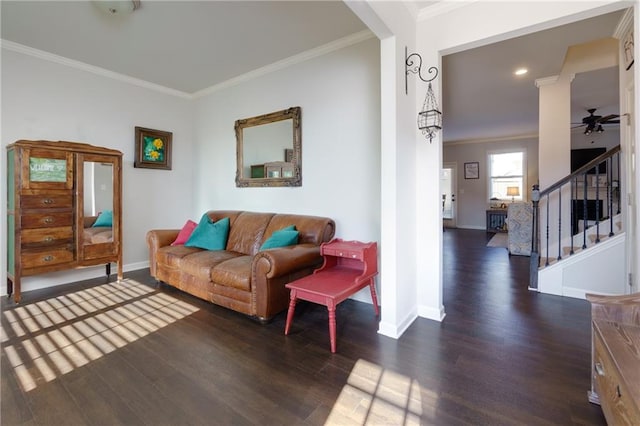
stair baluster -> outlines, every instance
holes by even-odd
[[[583,242],[582,249],[584,250],[586,247],[586,231],[588,227],[588,210],[587,203],[588,197],[587,193],[588,181],[588,177],[585,172],[583,175],[584,180],[583,191],[583,216],[582,214],[583,222]]]
[[[558,241],[562,241],[562,191],[558,191]],[[562,249],[561,244],[558,244],[558,254],[557,259],[558,261],[562,259],[561,252]]]
[[[541,192],[538,185],[533,185],[531,195],[533,206],[533,215],[529,289],[538,289],[538,279],[537,272],[543,263],[545,268],[550,265],[550,249],[556,249],[551,244],[558,244],[557,262],[562,259],[563,250],[562,246],[569,244],[569,256],[575,254],[576,234],[582,233],[582,250],[587,249],[587,239],[590,219],[595,221],[595,237],[591,241],[600,242],[600,223],[603,216],[607,216],[609,221],[609,237],[615,236],[613,203],[615,197],[617,204],[616,215],[620,215],[620,146],[618,145],[573,172]],[[562,191],[568,183],[571,204],[569,242],[562,240]],[[551,194],[558,190],[557,202],[558,206],[558,241],[550,241],[551,232],[550,215]],[[600,174],[600,164],[605,164],[607,169],[604,175],[607,179],[605,196],[601,200]],[[544,224],[540,223],[540,202],[546,203],[546,219]],[[591,189],[591,196],[595,195],[595,199],[589,199],[589,174],[595,178],[595,191]],[[543,231],[545,234],[544,263],[541,258],[541,235]],[[581,219],[583,224],[581,231],[578,226]],[[607,202],[607,207],[601,206],[601,202]],[[552,201],[557,201],[555,196]]]
[[[608,166],[607,171],[607,192],[608,206],[607,213],[609,218],[609,222],[610,228],[609,237],[614,236],[613,227],[613,192],[612,188],[613,182],[613,172],[612,167],[613,163],[613,159],[609,158],[607,161]]]

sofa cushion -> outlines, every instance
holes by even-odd
[[[187,221],[181,230],[176,238],[170,245],[182,245],[186,243],[198,224],[191,220],[187,220]]]
[[[83,244],[91,244],[112,242],[112,228],[104,227],[99,227],[95,228],[92,227],[88,228],[83,228]]]
[[[185,244],[188,247],[196,247],[208,250],[224,250],[226,246],[229,232],[230,221],[228,217],[215,222],[210,219],[207,214],[204,214],[197,226]]]
[[[261,251],[266,249],[282,247],[293,245],[297,244],[299,235],[299,232],[296,230],[294,224],[283,229],[274,232],[262,245],[260,249]]]
[[[250,291],[251,287],[251,266],[253,258],[252,256],[244,255],[223,262],[212,268],[210,277],[213,282],[220,285],[231,287],[246,291]]]
[[[99,214],[96,220],[92,226],[95,227],[111,227],[112,225],[113,218],[113,214],[111,210],[105,210]]]
[[[94,235],[91,239],[91,244],[109,243],[113,241],[113,234],[111,228],[109,228],[103,232],[98,233]]]
[[[335,223],[331,219],[324,217],[310,216],[291,214],[275,214],[269,223],[264,233],[264,237],[270,237],[272,233],[285,227],[294,224],[299,234],[298,244],[310,243],[316,245],[320,245],[323,241],[328,241],[334,236],[335,230]]]
[[[247,255],[255,255],[259,250],[261,243],[263,242],[265,229],[273,216],[272,212],[270,213],[242,212],[235,220],[230,230],[227,246],[227,250],[233,251]],[[290,225],[292,222],[282,225],[285,226]]]
[[[160,248],[156,251],[156,262],[159,264],[163,264],[175,268],[180,268],[182,259],[186,256],[202,251],[201,249],[193,247],[186,247],[183,245],[172,246],[168,245]]]
[[[221,263],[242,255],[238,253],[221,250],[206,250],[190,254],[182,258],[180,262],[180,267],[182,271],[191,275],[199,279],[209,281],[211,276],[211,270],[213,268]]]

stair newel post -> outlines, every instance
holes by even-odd
[[[562,228],[562,185],[558,190],[558,246],[558,253],[557,260],[561,260],[562,258],[561,254],[562,246],[561,242]]]
[[[535,184],[532,188],[531,197],[533,207],[532,228],[531,256],[530,259],[530,270],[529,289],[538,289],[538,279],[539,259],[540,257],[538,249],[539,209],[539,202],[540,196],[539,185]]]
[[[587,217],[588,219],[587,198],[587,187],[588,177],[586,172],[583,172],[583,179],[584,183],[583,188],[583,216],[582,214],[583,220],[583,243],[582,247],[583,251],[587,247],[586,242],[586,231],[588,227],[588,222]]]

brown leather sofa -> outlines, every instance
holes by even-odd
[[[210,211],[206,213],[214,222],[229,216],[230,226],[226,249],[213,251],[181,245],[171,246],[180,230],[152,230],[147,233],[147,242],[150,252],[150,273],[156,279],[200,298],[256,318],[262,322],[268,321],[288,307],[289,291],[284,284],[310,274],[324,263],[320,251],[320,244],[331,240],[335,233],[335,222],[329,218],[313,216],[236,211]],[[294,224],[299,232],[299,239],[296,245],[259,251],[262,244],[273,232]]]

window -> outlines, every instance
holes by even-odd
[[[519,151],[517,152],[511,152],[489,153],[489,190],[490,198],[502,200],[524,200],[525,177],[525,151]],[[507,187],[518,187],[518,191],[519,195],[515,196],[507,195]]]

